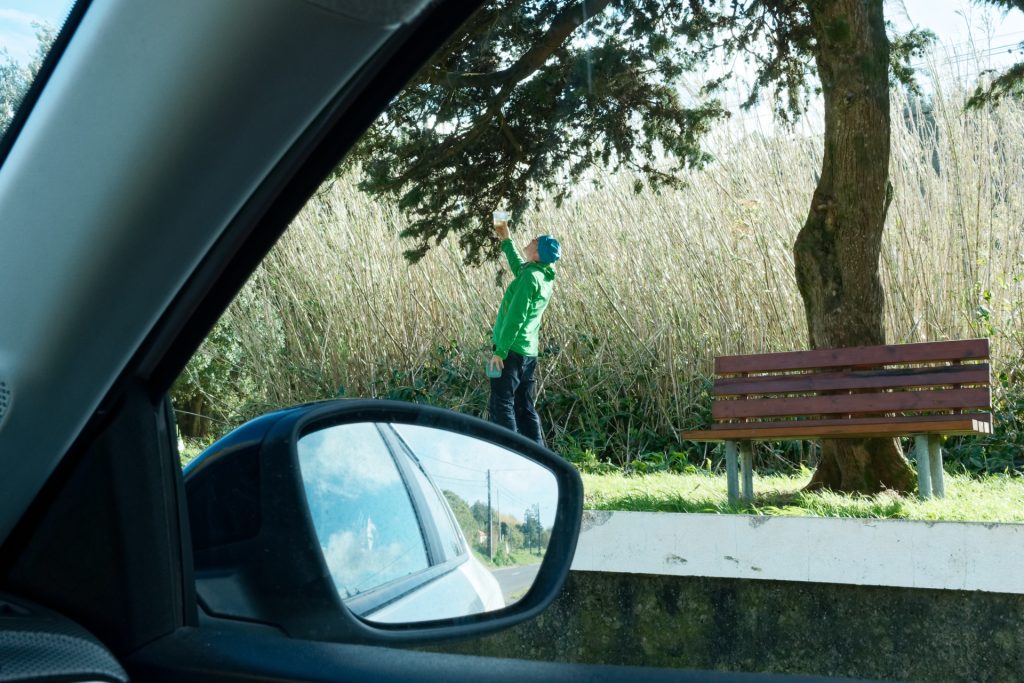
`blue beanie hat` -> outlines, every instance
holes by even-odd
[[[549,235],[541,235],[538,239],[537,249],[539,260],[543,263],[553,263],[559,260],[561,253],[560,243],[554,238]]]

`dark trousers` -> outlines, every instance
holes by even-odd
[[[490,421],[517,432],[543,446],[545,445],[541,429],[540,419],[534,407],[536,357],[526,357],[510,351],[504,363],[502,375],[498,378],[491,378],[491,392],[488,409]]]

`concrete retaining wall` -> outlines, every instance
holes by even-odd
[[[557,661],[822,675],[910,681],[1024,681],[1024,525],[1008,525],[635,513],[587,513],[571,577],[558,601],[534,621],[486,638],[445,647],[445,651]]]
[[[992,593],[733,579],[573,571],[561,596],[535,620],[491,636],[442,648],[448,652],[568,662],[620,664],[714,670],[795,673],[906,681],[1024,682],[1024,596]]]
[[[896,520],[586,511],[573,570],[667,575],[742,578],[1015,593],[1024,593],[1024,571],[1017,571],[1024,561],[1024,525],[962,522],[931,522]]]

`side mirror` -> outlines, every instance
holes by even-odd
[[[509,626],[536,615],[551,602],[563,585],[573,556],[582,512],[582,482],[573,467],[551,452],[497,425],[449,411],[398,402],[341,400],[307,405],[271,413],[247,423],[211,446],[184,470],[199,602],[205,616],[226,624],[257,622],[274,626],[295,637],[365,643],[418,643],[475,635]]]

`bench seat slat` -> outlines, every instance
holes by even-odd
[[[732,356],[720,356],[715,359],[715,375],[728,374],[820,369],[843,367],[870,366],[951,361],[987,360],[989,356],[989,344],[987,339],[978,339],[893,345],[887,345]]]
[[[895,422],[896,418],[880,418],[837,420],[808,420],[767,423],[741,423],[718,426],[714,429],[685,432],[680,435],[682,439],[698,441],[751,440],[756,441],[813,438],[858,438],[906,436],[919,434],[966,435],[972,434],[981,435],[990,434],[992,430],[990,416],[984,415],[946,415],[940,420],[928,419]]]
[[[990,367],[986,362],[977,364],[922,368],[908,368],[884,370],[819,372],[790,375],[768,375],[749,377],[724,378],[716,380],[714,386],[714,396],[764,394],[805,393],[821,391],[832,391],[910,387],[918,388],[951,385],[977,385],[988,384],[990,380]]]
[[[800,397],[724,400],[715,400],[712,409],[712,416],[715,420],[745,418],[758,418],[798,416],[861,414],[907,411],[925,411],[987,408],[990,404],[990,389],[986,387],[971,389],[949,389],[872,393],[848,394]]]

